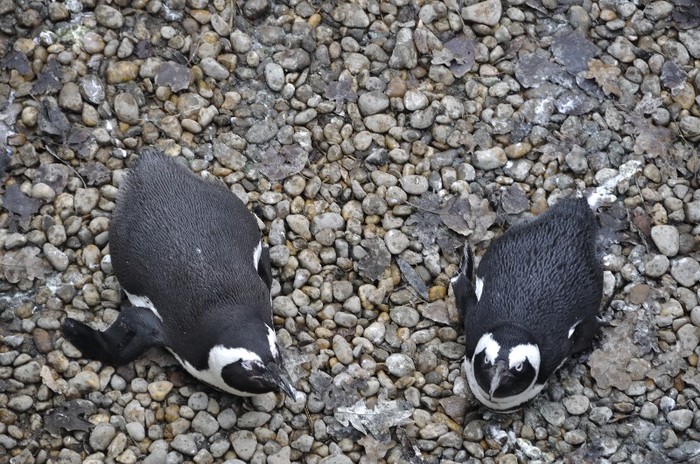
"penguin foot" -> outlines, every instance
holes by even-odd
[[[160,321],[148,308],[128,307],[122,310],[114,323],[104,331],[96,330],[81,322],[73,319],[66,319],[62,327],[64,335],[73,345],[81,351],[86,358],[95,359],[108,364],[122,365],[132,361],[149,348],[153,346],[163,346],[162,326]]]

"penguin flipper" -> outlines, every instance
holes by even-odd
[[[262,247],[257,269],[259,275],[265,284],[270,291],[272,284],[272,275],[269,252],[269,248],[263,245]]]
[[[81,351],[86,358],[95,359],[113,365],[122,365],[132,361],[152,346],[164,346],[162,322],[150,309],[141,307],[127,306],[122,310],[114,323],[104,331],[96,330],[81,322],[73,319],[66,319],[62,327],[64,335],[73,345]]]
[[[451,279],[453,290],[455,297],[455,302],[461,324],[463,325],[468,311],[475,306],[478,300],[475,289],[472,283],[473,271],[473,256],[472,251],[469,245],[465,245],[465,251],[463,259],[460,265],[460,269],[457,275]]]
[[[600,327],[600,323],[595,315],[591,315],[583,320],[575,326],[574,330],[570,338],[572,350],[572,354],[576,354],[589,348],[591,345]]]

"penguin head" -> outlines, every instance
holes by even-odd
[[[218,362],[223,365],[221,372],[221,378],[230,389],[246,395],[255,395],[275,391],[282,391],[293,400],[296,395],[296,391],[292,384],[290,377],[283,364],[274,330],[265,324],[265,342],[251,345],[255,349],[234,348]],[[259,341],[261,337],[253,337]],[[258,331],[252,329],[253,333]]]
[[[467,374],[470,387],[477,398],[489,408],[498,411],[513,410],[533,397],[532,391],[538,377],[540,366],[540,350],[527,332],[519,328],[511,326],[500,326],[482,335],[477,343]]]

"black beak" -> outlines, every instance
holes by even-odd
[[[271,362],[266,365],[266,371],[265,376],[266,380],[278,386],[279,390],[285,393],[290,399],[295,400],[296,395],[296,391],[292,384],[289,374],[283,366],[275,362]]]
[[[490,371],[491,383],[489,391],[489,399],[493,401],[493,395],[500,385],[502,380],[509,372],[507,367],[505,361],[499,359],[494,367],[492,367]]]

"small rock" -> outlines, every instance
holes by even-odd
[[[83,104],[79,86],[73,82],[67,82],[62,88],[59,94],[58,103],[63,108],[71,111],[78,112],[82,110]]]
[[[40,382],[41,378],[41,367],[37,361],[32,361],[28,363],[15,368],[14,373],[14,378],[19,381],[26,384],[31,383],[36,383]]]
[[[374,115],[368,116],[364,118],[364,123],[368,130],[377,133],[385,133],[396,126],[396,119],[392,115],[388,114],[378,114]]]
[[[386,360],[386,364],[387,368],[391,374],[397,377],[402,377],[410,375],[415,372],[415,365],[412,359],[408,355],[401,353],[393,353]]]
[[[85,215],[90,213],[97,206],[100,195],[99,191],[95,188],[77,188],[75,195],[74,206],[78,215]]]
[[[566,414],[564,408],[561,404],[552,402],[547,402],[540,407],[540,411],[545,420],[551,424],[557,427],[561,427],[564,423],[566,419]]]
[[[286,70],[291,71],[299,71],[309,66],[311,61],[309,53],[302,49],[296,48],[298,49],[289,49],[273,54],[273,60]]]
[[[361,4],[351,3],[341,3],[332,11],[332,18],[336,21],[341,22],[345,27],[352,28],[365,28],[369,26],[370,20],[367,14],[362,8]]]
[[[89,443],[92,448],[97,451],[105,451],[116,435],[116,430],[114,426],[108,423],[97,424],[90,434]]]
[[[283,68],[279,64],[275,63],[269,63],[265,66],[265,70],[264,72],[266,81],[271,90],[280,92],[284,86],[285,82],[285,76]]]
[[[680,235],[676,227],[668,225],[658,225],[651,228],[651,236],[654,243],[661,253],[669,257],[673,257],[678,253],[680,245]]]
[[[655,278],[660,277],[666,273],[669,267],[670,263],[669,259],[663,254],[659,254],[653,256],[645,265],[645,274],[650,277]]]
[[[475,168],[486,170],[493,170],[505,166],[508,160],[504,150],[500,146],[485,150],[478,150],[474,152],[472,161]]]
[[[692,422],[694,415],[692,411],[687,409],[677,410],[671,411],[667,414],[667,418],[673,429],[680,432],[684,431],[689,428]]]
[[[124,22],[124,19],[120,11],[108,5],[101,4],[96,6],[94,11],[95,13],[95,18],[100,25],[113,29],[118,29],[122,27]]]
[[[353,360],[352,346],[343,337],[339,335],[334,335],[332,343],[333,350],[337,359],[342,363],[346,365],[351,363]]]
[[[153,400],[158,401],[163,401],[167,396],[173,388],[173,384],[168,381],[155,381],[157,382],[150,383],[147,388],[150,395]]]
[[[255,19],[259,18],[270,11],[270,4],[269,0],[246,0],[243,6],[242,10],[244,15],[249,19]]]
[[[683,286],[690,288],[694,286],[696,282],[700,281],[700,263],[696,260],[690,257],[683,257],[673,261],[671,265],[671,274],[676,281]]]
[[[200,63],[200,67],[204,73],[204,74],[217,80],[225,80],[229,78],[230,72],[220,63],[212,57],[204,57]]]
[[[414,195],[420,195],[426,192],[429,187],[428,180],[426,177],[419,175],[410,175],[408,176],[404,176],[401,180],[401,185],[404,191],[409,194]]]
[[[462,8],[461,13],[463,19],[467,21],[493,26],[497,25],[502,15],[502,6],[500,0],[488,0],[483,2],[482,2]]]
[[[388,63],[391,68],[398,69],[412,69],[416,67],[418,58],[416,49],[413,38],[413,30],[409,28],[401,28],[396,37],[396,43]],[[496,1],[500,3],[500,0],[494,0]]]
[[[197,444],[192,434],[179,434],[172,440],[170,444],[172,448],[184,454],[189,456],[193,456],[197,454],[198,448]]]
[[[420,316],[417,310],[408,306],[398,306],[390,309],[390,317],[395,323],[401,327],[415,327],[420,320]]]
[[[30,396],[26,395],[18,395],[13,397],[6,403],[9,408],[19,412],[23,412],[29,410],[34,404],[33,400]]]
[[[363,115],[367,116],[379,113],[385,110],[389,107],[389,99],[383,92],[375,91],[360,94],[358,101],[358,107]]]
[[[569,413],[573,415],[581,415],[585,413],[588,409],[590,405],[590,400],[586,396],[582,395],[572,395],[572,396],[564,398],[563,402],[564,406]]]
[[[257,440],[253,432],[243,430],[234,432],[230,437],[230,441],[233,448],[239,458],[246,461],[250,460],[254,453],[257,445]]]
[[[81,371],[72,378],[70,379],[69,384],[74,387],[80,392],[85,392],[98,391],[100,388],[100,384],[101,384],[99,376],[94,372],[90,371]]]
[[[129,93],[119,93],[114,100],[114,110],[118,119],[131,125],[136,125],[139,121],[139,107],[134,97]]]
[[[43,251],[45,256],[47,260],[56,270],[61,272],[66,270],[68,266],[69,260],[66,254],[61,250],[52,244],[50,243],[45,243],[43,246]]]

